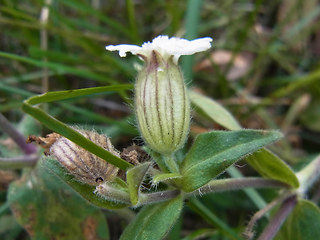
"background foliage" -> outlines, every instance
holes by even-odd
[[[134,57],[122,59],[116,54],[104,51],[104,45],[126,43],[139,45],[161,34],[191,39],[208,36],[214,39],[213,48],[208,52],[182,58],[182,67],[190,88],[217,100],[230,110],[243,127],[258,129],[279,129],[287,136],[270,148],[296,170],[302,169],[319,151],[320,135],[320,71],[319,66],[320,42],[319,22],[320,6],[316,0],[237,1],[233,0],[145,1],[61,0],[33,0],[21,1],[1,0],[0,7],[0,110],[25,136],[32,134],[43,135],[50,132],[21,112],[22,101],[31,96],[49,91],[66,90],[99,86],[134,83],[135,73],[134,64],[141,63]],[[135,141],[142,143],[135,128],[134,116],[131,111],[132,97],[130,91],[120,91],[118,95],[113,92],[93,94],[86,98],[80,97],[43,105],[45,111],[67,124],[80,126],[89,129],[93,128],[110,136],[114,145],[120,150]],[[182,216],[169,235],[168,239],[194,239],[202,235],[212,239],[238,239],[251,215],[258,210],[245,193],[237,192],[211,194],[189,201],[184,208]],[[46,226],[30,221],[30,216],[12,217],[8,200],[23,208],[25,204],[6,196],[9,182],[27,174],[42,175],[40,167],[40,172],[20,171],[0,171],[0,239],[31,239],[27,233],[38,227],[45,230],[59,232],[59,218],[52,216],[52,226]],[[50,187],[54,193],[61,192],[67,195],[83,208],[78,219],[86,224],[93,224],[88,219],[93,217],[98,224],[89,226],[92,234],[98,234],[101,239],[117,239],[135,212],[130,210],[123,210],[116,212],[103,212],[83,206],[87,203],[56,179]],[[225,125],[213,124],[205,110],[195,107],[192,123],[190,145],[194,136],[212,129],[224,129]],[[75,210],[66,204],[53,206],[50,201],[55,200],[44,189],[42,181],[36,181],[40,188],[35,199],[48,198],[46,205],[35,211],[47,218],[57,208],[65,214],[64,222]],[[1,131],[0,154],[6,157],[20,155],[19,150]],[[239,162],[238,167],[245,176],[254,176],[258,174],[244,162]],[[260,194],[266,203],[276,195],[275,190],[259,190]],[[20,189],[25,183],[21,178],[10,186],[10,192],[14,189],[23,195],[24,191]],[[315,187],[309,197],[315,204],[319,204],[320,192]],[[267,224],[266,219],[262,219],[257,227],[258,232]],[[302,202],[312,210],[304,214],[312,214],[313,205]],[[77,231],[78,224],[74,228],[68,224],[72,231]]]

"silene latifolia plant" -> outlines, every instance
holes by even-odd
[[[134,208],[142,207],[121,235],[121,239],[163,239],[173,226],[179,217],[185,201],[190,198],[199,197],[204,194],[248,188],[279,188],[278,196],[268,204],[256,204],[260,209],[243,229],[242,233],[226,232],[233,239],[255,239],[255,226],[257,221],[272,209],[276,209],[271,215],[269,223],[259,236],[260,240],[273,239],[276,235],[281,239],[300,239],[297,235],[302,233],[303,223],[299,222],[306,214],[313,220],[319,220],[319,209],[311,201],[303,200],[309,188],[319,177],[320,161],[319,157],[298,173],[293,172],[281,159],[265,147],[283,137],[278,130],[263,130],[243,129],[230,113],[215,101],[187,88],[179,63],[179,57],[209,50],[212,39],[208,37],[196,39],[191,41],[174,37],[160,36],[150,42],[146,42],[142,46],[130,45],[110,45],[105,48],[110,51],[119,51],[120,57],[125,57],[128,52],[139,57],[145,63],[139,70],[134,86],[134,108],[138,129],[145,144],[144,146],[133,145],[120,152],[112,144],[108,137],[99,133],[68,126],[49,116],[42,110],[31,105],[85,95],[82,90],[49,93],[26,100],[22,109],[55,131],[45,137],[30,136],[27,142],[35,142],[44,148],[46,157],[40,163],[57,175],[90,203],[101,208],[109,209]],[[195,110],[199,110],[227,130],[221,131],[213,131],[200,134],[186,144],[190,130],[191,104]],[[262,177],[242,177],[239,171],[232,165],[243,159],[259,173]],[[109,91],[126,90],[110,86],[86,90],[85,94]],[[225,171],[238,178],[218,178]],[[288,216],[290,220],[281,228]],[[294,224],[296,228],[291,228],[289,224]],[[253,195],[247,194],[254,201]]]

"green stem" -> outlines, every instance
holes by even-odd
[[[170,172],[175,173],[179,173],[179,168],[176,162],[173,153],[172,155],[166,156],[164,156],[166,166],[167,166],[170,171]]]
[[[100,185],[96,187],[95,192],[97,195],[107,200],[129,205],[130,203],[130,197],[128,193],[124,191],[118,189],[111,186],[106,183],[102,184],[100,184]]]
[[[162,155],[148,148],[145,148],[145,149],[150,156],[151,154],[152,159],[153,159],[161,170],[162,172],[167,173],[169,172],[169,170],[166,165],[163,159]]]
[[[181,192],[178,190],[170,190],[166,191],[162,191],[153,193],[145,194],[141,193],[139,197],[139,203],[134,207],[137,207],[146,204],[150,204],[164,201],[172,199],[176,197]]]

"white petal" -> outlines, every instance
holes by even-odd
[[[209,37],[201,38],[190,41],[188,40],[175,37],[170,38],[167,36],[160,36],[156,37],[152,42],[145,42],[141,47],[134,45],[127,45],[125,44],[113,46],[114,45],[107,46],[106,49],[110,51],[119,51],[119,55],[122,57],[126,56],[126,52],[130,52],[135,55],[139,54],[144,55],[147,59],[153,50],[155,50],[160,53],[164,58],[168,57],[173,56],[176,63],[181,55],[191,55],[198,52],[204,51],[210,48],[212,39]]]
[[[106,50],[111,51],[119,51],[120,58],[121,57],[125,57],[127,52],[130,52],[135,55],[141,50],[141,47],[140,47],[136,45],[120,44],[122,45],[112,45],[106,46]]]

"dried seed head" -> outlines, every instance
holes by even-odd
[[[35,142],[40,146],[45,149],[45,155],[49,154],[49,150],[53,143],[55,143],[57,139],[61,137],[61,135],[57,133],[54,132],[54,133],[47,134],[46,137],[39,137],[32,135],[29,136],[26,142],[28,143]]]
[[[116,177],[119,169],[111,164],[91,153],[64,137],[60,137],[50,148],[49,153],[57,159],[62,166],[63,166],[73,175],[80,181],[92,185],[98,185],[105,181],[109,181]],[[111,143],[109,138],[96,132],[80,130],[79,132],[85,137],[96,144],[105,149],[119,158],[119,154],[116,150]]]
[[[103,182],[112,180],[117,174],[119,169],[111,164],[84,149],[66,138],[56,133],[50,133],[45,138],[33,136],[28,137],[27,142],[35,142],[46,149],[45,153],[56,158],[60,164],[70,172],[75,178],[81,182],[93,185],[98,185]],[[92,131],[76,130],[79,132],[85,137],[114,155],[120,157],[118,152],[111,143],[109,138],[105,136]]]

